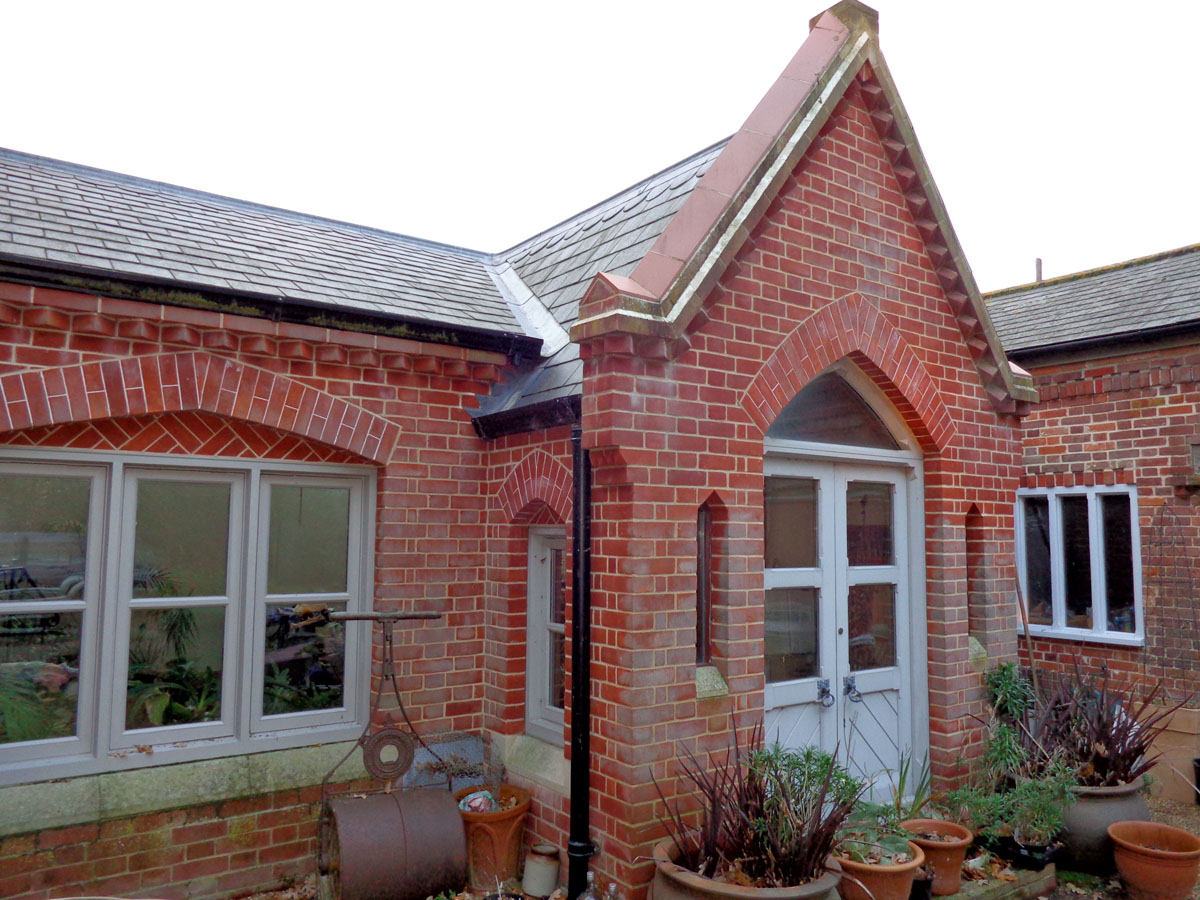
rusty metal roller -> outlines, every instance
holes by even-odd
[[[467,881],[467,859],[465,829],[454,798],[449,792],[437,790],[417,790],[335,798],[329,801],[329,816],[322,838],[320,869],[327,877],[327,894],[334,900],[420,900],[448,889],[458,892]]]

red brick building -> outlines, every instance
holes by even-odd
[[[1033,374],[1041,401],[1024,423],[1024,470],[1017,505],[1017,540],[1035,658],[1042,667],[1071,671],[1077,660],[1090,667],[1106,665],[1116,679],[1148,686],[1162,680],[1168,700],[1180,700],[1196,691],[1200,669],[1200,566],[1197,562],[1200,533],[1200,344],[1200,248],[1191,247],[996,293],[987,300],[1009,356]],[[1167,760],[1154,771],[1167,794],[1190,801],[1193,795],[1191,759],[1200,755],[1200,718],[1195,697],[1175,718],[1162,749]]]
[[[383,647],[362,626],[331,626],[329,610],[424,610],[443,618],[400,628],[395,656],[407,711],[418,729],[488,733],[511,778],[534,792],[530,833],[564,846],[569,824],[573,515],[578,490],[570,430],[579,425],[590,466],[590,795],[584,799],[597,871],[634,889],[650,877],[642,857],[658,832],[653,776],[669,786],[678,747],[725,747],[730,729],[765,720],[769,736],[790,744],[849,745],[852,766],[875,775],[911,748],[945,778],[974,735],[979,695],[968,664],[972,634],[997,657],[1014,653],[1012,502],[1020,480],[1020,421],[1037,395],[1008,365],[878,47],[874,11],[848,0],[817,17],[803,46],[736,135],[509,250],[482,254],[10,152],[0,153],[0,562],[3,566],[0,767],[0,895],[34,899],[63,891],[214,898],[312,871],[320,776],[362,730]]]

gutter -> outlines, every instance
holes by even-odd
[[[1094,336],[1056,343],[1039,345],[1016,349],[1006,349],[1006,354],[1010,358],[1021,362],[1047,357],[1094,349],[1103,349],[1108,350],[1133,344],[1144,343],[1184,336],[1190,336],[1200,329],[1200,319],[1186,322],[1153,327],[1124,333]]]
[[[546,430],[553,427],[565,425],[577,425],[582,421],[580,393],[473,417],[472,422],[479,437],[486,440],[517,434]]]
[[[542,340],[522,334],[437,322],[398,315],[351,309],[337,305],[233,289],[196,285],[165,278],[117,276],[105,270],[67,264],[40,265],[25,258],[0,253],[0,279],[32,286],[94,294],[168,306],[199,309],[228,314],[351,332],[357,332],[504,354],[513,364],[539,358]]]

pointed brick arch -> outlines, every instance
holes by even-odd
[[[98,362],[0,376],[0,433],[63,423],[171,412],[203,411],[296,434],[350,452],[379,463],[385,463],[399,434],[399,426],[357,405],[278,374],[200,352],[184,352]]]
[[[571,489],[572,479],[570,470],[543,450],[534,450],[526,456],[514,467],[497,492],[498,499],[510,522],[516,522],[531,505],[540,502],[545,504],[561,522],[569,522],[571,509]]]
[[[764,434],[786,404],[815,376],[841,359],[849,358],[877,382],[889,397],[926,453],[938,452],[948,444],[955,431],[954,422],[941,397],[938,386],[899,331],[869,301],[853,293],[813,313],[792,331],[764,364],[743,397],[743,406]]]

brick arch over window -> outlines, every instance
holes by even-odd
[[[872,303],[854,293],[815,312],[793,330],[764,364],[743,397],[743,407],[764,434],[787,403],[817,375],[839,360],[849,357],[884,390],[926,453],[935,453],[946,447],[954,434],[954,422],[939,393],[938,386],[901,334]]]
[[[200,352],[170,353],[60,367],[0,376],[0,433],[74,422],[162,413],[201,411],[289,432],[384,464],[399,434],[399,426],[356,405],[282,375]]]
[[[499,502],[510,523],[521,520],[528,510],[544,503],[562,523],[570,519],[572,477],[569,469],[543,450],[534,450],[522,459],[513,469],[500,487],[497,494]]]

